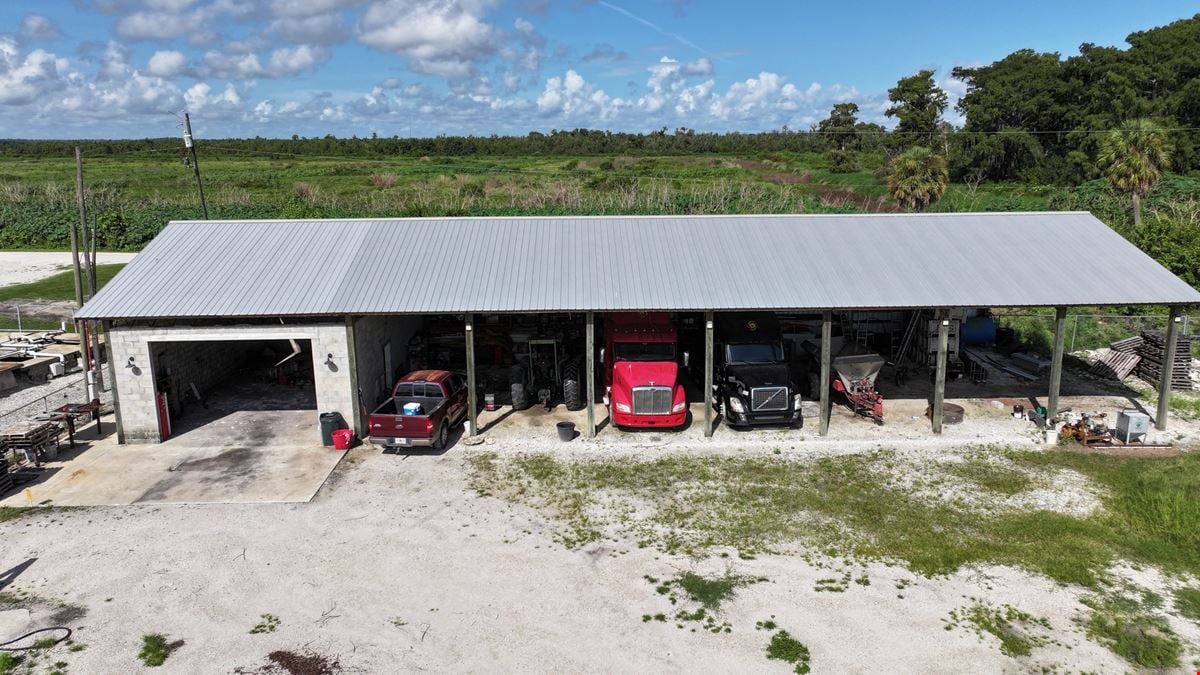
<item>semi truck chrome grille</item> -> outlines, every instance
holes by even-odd
[[[761,387],[751,389],[751,410],[755,412],[778,411],[782,411],[788,409],[788,391],[787,387]]]
[[[672,402],[672,391],[671,387],[651,386],[634,387],[632,391],[632,409],[634,414],[645,415],[664,415],[670,413]]]

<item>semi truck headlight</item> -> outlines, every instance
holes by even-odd
[[[734,412],[740,414],[745,414],[745,408],[740,398],[736,396],[731,396],[728,400],[730,409]]]
[[[674,414],[682,412],[686,406],[686,401],[682,401],[672,406],[672,413]]]
[[[631,409],[629,405],[623,403],[617,402],[615,405],[618,411],[624,413],[631,413]]]
[[[802,394],[794,394],[793,409],[800,409],[802,402]]]

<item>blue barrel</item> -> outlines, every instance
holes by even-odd
[[[961,326],[960,339],[963,345],[981,345],[995,343],[997,328],[995,319],[990,316],[977,316],[966,319]]]

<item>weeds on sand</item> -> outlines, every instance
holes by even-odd
[[[1031,488],[1035,482],[1028,472],[1000,464],[981,455],[966,458],[960,462],[944,462],[941,467],[949,473],[986,491],[1008,496],[1016,495]]]
[[[661,581],[648,575],[644,577],[648,583],[652,584],[659,595],[665,596],[670,603],[678,608],[673,616],[680,628],[687,622],[700,622],[704,629],[714,633],[730,633],[733,627],[721,618],[721,606],[734,596],[739,588],[766,580],[765,578],[737,575],[728,570],[718,577],[707,577],[691,572],[682,573],[671,579]],[[642,616],[644,623],[651,620],[666,621],[665,615],[657,614],[652,616],[647,614]]]
[[[768,659],[781,660],[794,665],[794,673],[801,675],[809,673],[811,669],[810,664],[811,655],[808,647],[794,638],[787,631],[781,630],[773,635],[766,649]]]
[[[950,630],[968,624],[977,635],[989,634],[999,639],[1001,653],[1011,658],[1029,656],[1034,648],[1050,643],[1048,636],[1037,634],[1038,629],[1051,630],[1051,625],[1047,619],[1034,616],[1008,604],[996,606],[978,599],[973,599],[972,604],[950,611],[948,619],[943,620],[945,629]]]
[[[275,615],[269,613],[261,614],[260,622],[253,627],[249,632],[251,634],[261,634],[274,633],[280,624],[279,618]]]
[[[169,643],[165,635],[156,633],[142,635],[142,648],[137,655],[144,665],[154,667],[163,665],[172,652],[184,645],[184,640],[178,640]]]
[[[1169,572],[1200,574],[1200,494],[1200,453],[1170,458],[1124,458],[1063,452],[1005,452],[1008,461],[1041,471],[1072,470],[1085,476],[1102,496],[1103,508],[1085,517],[1044,510],[997,511],[974,509],[917,492],[894,474],[902,470],[894,452],[884,451],[834,457],[728,457],[672,455],[651,460],[607,459],[576,460],[535,453],[504,460],[489,452],[470,457],[470,482],[476,491],[546,511],[562,525],[555,535],[566,546],[575,547],[620,533],[665,552],[700,555],[717,548],[736,549],[741,556],[799,545],[835,557],[900,560],[917,574],[947,574],[969,564],[1002,564],[1026,569],[1058,581],[1097,588],[1106,568],[1116,559],[1155,565]],[[988,474],[982,480],[1001,489],[1015,489],[1017,480]]]
[[[1193,621],[1200,623],[1200,588],[1181,587],[1174,591],[1175,609],[1180,615]]]
[[[1148,611],[1146,604],[1124,595],[1117,593],[1087,598],[1083,601],[1091,610],[1090,616],[1081,622],[1088,636],[1132,664],[1140,667],[1162,669],[1180,666],[1183,649],[1182,642],[1163,617]]]

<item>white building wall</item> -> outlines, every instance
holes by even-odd
[[[311,340],[315,388],[318,410],[314,415],[314,427],[318,424],[317,412],[339,412],[353,426],[357,417],[347,329],[345,323],[331,324],[266,326],[262,325],[216,326],[173,326],[169,327],[115,326],[108,332],[113,377],[118,395],[118,419],[121,426],[123,442],[158,442],[159,435],[150,343],[243,340]]]

